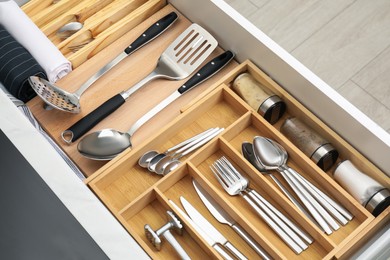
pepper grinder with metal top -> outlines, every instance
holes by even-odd
[[[338,165],[334,172],[334,179],[356,199],[362,205],[375,216],[377,216],[387,208],[390,204],[390,190],[382,185],[372,178],[359,170],[353,165],[351,161],[345,160]]]
[[[282,125],[280,129],[281,133],[283,134],[313,161],[322,169],[325,171],[329,170],[335,163],[339,155],[338,151],[325,139],[317,133],[311,128],[297,118],[293,117],[287,119]]]
[[[269,122],[272,124],[276,123],[283,115],[286,110],[286,105],[280,97],[275,94],[269,92],[266,87],[256,80],[251,74],[247,73],[243,73],[236,77],[233,83],[233,90],[242,98],[254,109]]]

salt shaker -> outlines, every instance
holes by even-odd
[[[280,131],[304,153],[322,169],[325,171],[329,170],[335,163],[339,155],[338,151],[326,140],[312,129],[297,118],[293,117],[285,120],[280,129]]]
[[[242,98],[254,109],[269,122],[272,124],[276,123],[283,115],[286,109],[286,105],[283,100],[280,99],[280,97],[272,93],[269,93],[269,91],[249,73],[243,73],[236,77],[233,83],[233,90]]]
[[[375,216],[377,216],[387,208],[390,204],[390,193],[389,189],[384,187],[374,179],[365,174],[359,170],[353,165],[351,161],[345,160],[338,165],[334,172],[334,179],[347,191],[362,205]]]

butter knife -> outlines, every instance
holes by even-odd
[[[230,251],[233,255],[237,257],[238,259],[243,260],[247,259],[247,257],[245,256],[232,244],[205,218],[204,218],[202,214],[195,209],[183,196],[182,197],[181,195],[180,200],[185,210],[191,219],[205,232],[214,240],[216,241]]]
[[[180,208],[171,200],[169,200],[169,202],[176,211],[180,213],[181,217],[189,223],[198,233],[206,242],[209,246],[213,247],[225,260],[234,260],[228,253],[223,250],[222,246],[218,242],[214,240],[201,228]]]
[[[229,226],[242,238],[252,247],[256,253],[264,259],[269,260],[273,258],[241,227],[235,221],[202,187],[193,179],[193,185],[197,193],[204,204],[209,211],[218,222],[225,224]]]

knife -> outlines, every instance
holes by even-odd
[[[214,240],[205,232],[180,208],[171,200],[169,200],[173,207],[177,212],[179,212],[183,219],[185,219],[198,233],[207,243],[208,245],[212,247],[226,260],[234,260],[231,256],[224,251],[220,244],[219,244]]]
[[[204,218],[202,214],[197,211],[182,195],[180,198],[181,203],[191,219],[205,232],[213,239],[223,246],[239,259],[241,260],[248,259],[244,255],[227,240],[206,218]]]
[[[241,227],[235,221],[202,187],[193,179],[193,185],[197,193],[204,204],[209,211],[218,222],[228,225],[239,235],[251,246],[254,251],[264,259],[269,260],[273,258]]]

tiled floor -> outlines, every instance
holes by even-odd
[[[309,0],[224,0],[316,74],[384,129],[390,133],[390,0],[369,1],[365,0],[339,0],[335,1]]]

